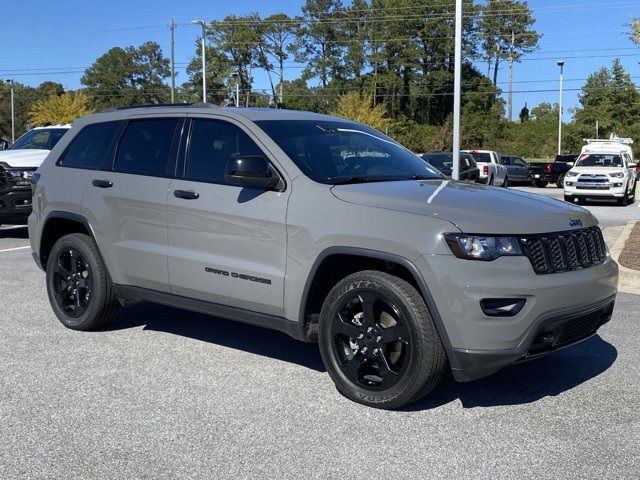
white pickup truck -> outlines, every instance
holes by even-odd
[[[633,141],[628,138],[620,138],[614,137],[610,140],[594,139],[584,139],[588,143],[583,146],[581,153],[574,165],[566,174],[564,185],[564,200],[572,203],[577,199],[578,203],[583,203],[588,198],[596,199],[607,198],[616,199],[619,205],[624,206],[635,201],[636,179],[635,165],[631,145]]]
[[[495,151],[485,150],[462,150],[465,152],[470,153],[476,161],[479,171],[478,182],[490,185],[502,186],[506,188],[508,185],[508,172],[506,167],[500,163],[500,157]]]

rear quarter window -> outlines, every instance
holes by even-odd
[[[106,160],[106,155],[121,124],[120,120],[119,121],[107,122],[91,124],[84,127],[73,139],[60,160],[59,165],[66,167],[89,169],[97,170],[104,167]]]

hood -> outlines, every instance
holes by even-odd
[[[332,192],[338,199],[351,203],[435,217],[450,221],[465,233],[502,234],[532,234],[572,230],[597,225],[597,219],[587,210],[565,202],[540,195],[505,189],[449,180],[431,180],[427,181],[402,181],[339,185],[332,187]]]
[[[8,164],[11,167],[30,167],[35,168],[39,167],[49,153],[49,150],[37,149],[19,149],[15,150],[10,150],[0,151],[0,162]]]

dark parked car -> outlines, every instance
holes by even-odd
[[[500,155],[500,163],[506,167],[508,172],[508,176],[510,183],[523,182],[529,183],[528,168],[529,164],[520,157],[512,155]]]
[[[549,183],[555,183],[558,188],[564,188],[564,183],[565,173],[570,170],[577,158],[579,154],[564,154],[557,155],[552,163],[531,163],[528,168],[529,178],[532,184],[538,187],[542,188],[546,187]]]
[[[443,174],[450,177],[452,173],[453,157],[453,152],[433,152],[422,154],[421,157],[431,165]],[[473,156],[468,153],[460,153],[460,180],[476,182],[479,175],[479,169]]]

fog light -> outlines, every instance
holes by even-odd
[[[522,310],[526,303],[526,299],[522,298],[511,298],[507,299],[482,299],[480,303],[483,313],[488,316],[497,317],[511,317],[517,315]]]
[[[622,183],[613,183],[612,186],[615,187],[622,187]]]
[[[565,185],[570,186],[574,186],[574,182],[565,181]]]

